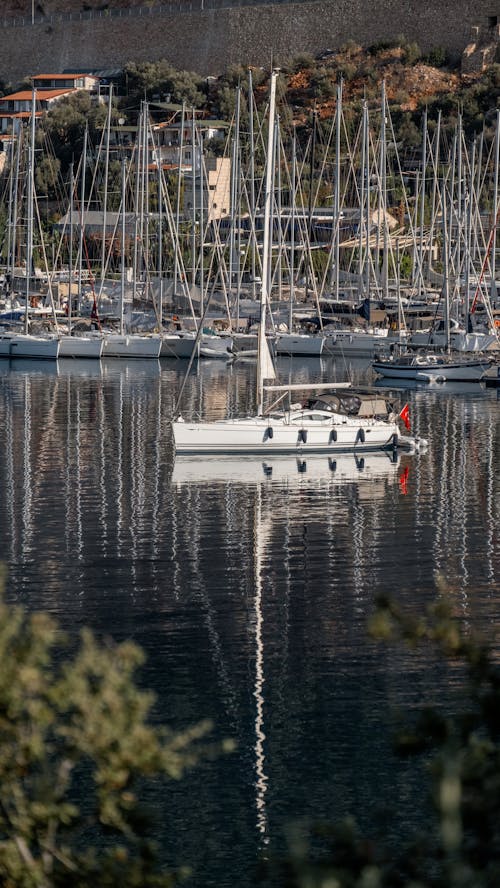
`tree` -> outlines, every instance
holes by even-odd
[[[45,613],[28,614],[24,609],[0,603],[0,883],[7,888],[85,888],[89,886],[157,888],[173,884],[175,876],[160,867],[153,844],[148,838],[150,824],[141,799],[146,781],[176,780],[203,755],[214,751],[200,744],[210,727],[203,722],[182,733],[152,727],[148,720],[154,697],[138,688],[133,677],[144,657],[132,642],[99,644],[89,631],[83,631],[77,651],[70,657],[58,625]]]
[[[188,107],[200,107],[204,104],[205,98],[203,91],[204,83],[203,78],[194,72],[176,69],[165,60],[161,60],[157,62],[131,62],[126,65],[122,73],[122,90],[127,96],[127,108],[131,100],[136,102],[138,107],[141,100],[145,98],[150,100],[157,96],[164,102],[166,96],[170,96],[169,100],[181,104],[184,100]]]
[[[354,820],[350,818],[337,825],[319,825],[311,831],[309,848],[316,847],[315,853],[293,848],[291,857],[281,868],[281,885],[285,888],[413,888],[498,888],[500,878],[500,667],[485,642],[470,636],[453,616],[446,600],[430,607],[425,617],[408,616],[392,601],[382,598],[371,622],[371,632],[384,641],[402,640],[412,646],[430,644],[463,675],[465,688],[459,711],[453,712],[449,699],[443,708],[422,708],[412,723],[407,723],[396,738],[396,747],[401,756],[425,757],[428,764],[429,786],[434,822],[427,821],[425,835],[418,835],[411,845],[390,851],[377,842],[361,835]]]
[[[76,169],[83,147],[85,129],[88,125],[90,143],[98,144],[105,124],[107,112],[106,106],[99,103],[85,90],[80,90],[75,93],[62,98],[48,111],[44,115],[40,126],[37,132],[37,140],[38,144],[48,143],[52,152],[60,162],[62,175],[66,173],[72,161]],[[113,107],[113,117],[116,122],[119,114]]]

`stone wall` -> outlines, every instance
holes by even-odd
[[[37,73],[53,73],[65,70],[120,68],[129,61],[166,59],[179,68],[191,69],[205,75],[219,74],[229,62],[269,66],[302,51],[317,53],[327,49],[335,49],[351,38],[363,46],[402,34],[409,40],[418,42],[424,51],[437,46],[445,47],[458,58],[469,41],[472,26],[492,15],[492,0],[477,0],[473,7],[464,0],[421,0],[417,3],[403,0],[320,0],[317,2],[285,3],[239,7],[126,19],[104,19],[43,23],[14,28],[2,28],[0,32],[0,77],[14,85],[26,76]]]

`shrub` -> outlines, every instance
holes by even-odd
[[[449,55],[446,49],[440,45],[432,48],[426,55],[422,56],[422,60],[431,66],[439,68],[444,67],[449,63]]]

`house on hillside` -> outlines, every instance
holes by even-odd
[[[92,93],[97,93],[99,82],[99,78],[93,75],[83,74],[39,74],[32,77],[33,85],[36,91],[36,106],[35,117],[39,118],[43,112],[49,110],[51,106],[62,98],[80,90],[86,90]],[[22,123],[31,118],[32,109],[33,93],[31,89],[24,89],[0,98],[0,132],[5,133],[13,130],[17,121]]]
[[[31,78],[34,86],[37,90],[42,89],[64,89],[77,90],[82,89],[90,92],[97,93],[99,87],[100,79],[97,75],[82,73],[75,74],[69,73],[63,73],[59,74],[40,74],[36,75]]]
[[[206,120],[196,120],[195,125],[195,145],[193,149],[193,126],[191,120],[185,120],[184,125],[179,121],[171,120],[155,124],[153,128],[156,146],[162,163],[177,166],[181,164],[182,169],[191,170],[194,164],[195,169],[199,169],[201,152],[205,150],[207,143],[212,139],[223,140],[228,124],[222,121]]]

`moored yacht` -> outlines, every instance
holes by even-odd
[[[432,379],[442,381],[450,380],[459,381],[479,381],[490,366],[493,360],[491,356],[479,355],[475,357],[458,354],[438,354],[430,352],[417,353],[413,352],[399,355],[392,355],[385,358],[377,358],[372,363],[372,367],[376,373],[384,377],[428,381]]]

